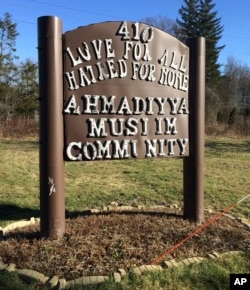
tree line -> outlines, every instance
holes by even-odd
[[[154,26],[172,35],[183,42],[186,42],[189,38],[193,38],[201,36],[206,38],[206,130],[208,134],[211,134],[230,131],[243,135],[250,135],[250,68],[246,65],[239,62],[232,56],[228,59],[222,71],[222,64],[219,63],[219,56],[225,45],[218,45],[223,33],[223,27],[221,24],[221,18],[217,16],[216,6],[213,0],[183,0],[183,3],[178,12],[179,17],[175,20],[173,20],[164,16],[150,17],[143,19],[141,21]],[[20,116],[33,116],[38,110],[38,64],[33,62],[29,59],[18,63],[18,57],[16,54],[16,39],[19,34],[17,28],[17,24],[12,21],[12,17],[7,11],[0,19],[0,116],[5,117],[11,115]]]
[[[33,116],[38,109],[38,65],[27,58],[25,61],[17,62],[19,58],[16,54],[16,39],[19,34],[17,30],[17,24],[12,21],[12,16],[6,12],[0,20],[0,115],[2,118],[10,115],[18,115]]]

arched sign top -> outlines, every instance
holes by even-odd
[[[67,160],[84,160],[180,156],[188,156],[188,114],[189,64],[189,48],[177,39],[161,30],[143,23],[122,21],[124,22],[107,22],[81,27],[65,33],[63,42],[64,60],[64,88],[65,152]]]
[[[68,89],[73,91],[90,86],[98,86],[103,80],[110,85],[111,81],[117,86],[121,83],[118,81],[124,79],[132,85],[134,80],[142,81],[143,86],[166,86],[186,92],[188,89],[188,81],[189,48],[184,44],[172,36],[161,30],[155,27],[138,22],[123,22],[106,22],[78,28],[64,34],[64,49],[65,71],[68,72],[79,69],[81,73],[83,67],[85,67],[85,72],[82,78],[72,78],[70,74],[65,75],[68,83]],[[175,76],[175,81],[164,71],[168,68],[177,75],[178,79]],[[133,65],[126,66],[129,61]]]

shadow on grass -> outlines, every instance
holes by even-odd
[[[46,288],[35,287],[35,283],[34,285],[29,284],[31,283],[26,283],[22,280],[20,278],[17,273],[13,272],[10,273],[6,271],[0,271],[0,290],[4,289],[5,290],[27,290],[40,289],[44,289]]]
[[[74,218],[92,215],[109,215],[113,214],[124,215],[139,215],[137,214],[144,215],[163,216],[173,216],[177,218],[183,218],[183,215],[173,212],[169,211],[165,211],[141,210],[132,210],[126,211],[128,210],[112,211],[112,209],[107,211],[101,211],[98,213],[94,213],[90,210],[78,211],[68,211],[66,210],[65,214],[65,218]],[[40,217],[40,210],[33,209],[29,208],[23,208],[13,204],[0,204],[0,221],[13,221],[13,222],[21,220],[27,220],[31,218],[31,217],[38,218]]]
[[[225,141],[215,140],[210,141],[210,140],[205,142],[205,147],[207,148],[214,153],[218,154],[227,153],[237,152],[240,153],[249,153],[250,151],[250,141],[247,140],[239,142],[230,142],[229,140]]]
[[[174,213],[176,212],[165,211],[141,210],[132,210],[126,211],[128,210],[112,211],[112,209],[105,212],[103,211],[96,213],[91,212],[91,210],[77,211],[67,211],[66,209],[65,217],[68,218],[74,218],[82,216],[97,215],[109,215],[113,214],[124,215],[122,214],[131,215],[136,215],[140,214],[143,215],[163,216],[173,216],[177,218],[183,218],[183,215],[179,214]],[[38,218],[40,217],[40,210],[33,209],[29,208],[23,208],[16,205],[10,204],[0,204],[0,221],[17,221],[26,219],[30,219],[31,217]]]
[[[0,202],[0,222],[3,221],[9,221],[7,220],[13,221],[17,221],[25,219],[29,219],[32,217],[38,218],[40,215],[40,211],[35,209],[27,208],[23,208],[13,204],[1,204]]]

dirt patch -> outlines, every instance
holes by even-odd
[[[147,211],[141,212],[94,214],[66,219],[66,232],[64,238],[57,240],[44,239],[40,237],[39,224],[16,230],[4,236],[0,243],[0,256],[5,264],[15,263],[18,268],[29,268],[40,272],[50,277],[56,275],[67,280],[90,275],[108,275],[120,268],[127,270],[132,267],[149,264],[155,259],[195,230],[199,226],[182,219],[182,211],[168,211],[153,212]],[[169,255],[164,259],[204,256],[214,251],[221,252],[236,250],[249,250],[250,238],[250,233],[248,228],[236,220],[224,216],[200,232]],[[204,219],[208,220],[212,215],[207,213]]]

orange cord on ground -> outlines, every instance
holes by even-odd
[[[246,199],[250,196],[250,194],[249,194],[237,202],[232,204],[221,212],[217,214],[205,223],[192,232],[192,233],[175,245],[169,249],[162,255],[155,259],[151,264],[154,265],[158,264],[160,260],[161,260],[176,249],[199,232],[218,219],[224,214],[229,211],[234,207],[238,205],[241,202]]]

